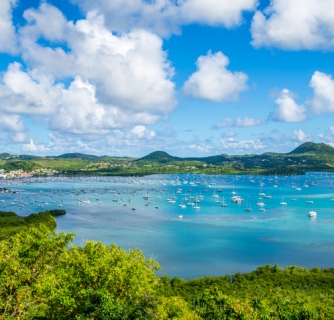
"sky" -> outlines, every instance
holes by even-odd
[[[153,151],[162,150],[179,157],[193,156],[200,157],[219,154],[260,154],[266,152],[289,152],[302,143],[310,141],[334,145],[334,0],[328,0],[67,0],[0,0],[0,151],[21,154],[50,155],[77,152],[99,155],[142,157]]]

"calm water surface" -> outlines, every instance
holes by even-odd
[[[99,240],[106,244],[114,243],[125,249],[140,248],[147,257],[155,257],[160,263],[163,269],[157,273],[188,278],[199,277],[205,275],[220,275],[251,271],[261,265],[277,263],[280,267],[295,265],[306,267],[334,267],[334,187],[332,174],[309,173],[305,176],[287,177],[184,175],[157,175],[141,178],[60,178],[32,180],[20,180],[13,182],[2,181],[0,186],[23,191],[8,195],[0,194],[0,210],[14,210],[21,215],[57,208],[66,210],[68,214],[57,218],[57,231],[76,232],[75,245],[82,245],[88,239]],[[233,195],[238,195],[245,200],[240,204],[230,202]],[[318,213],[315,218],[310,218],[308,213],[312,210]],[[264,211],[260,211],[259,202],[263,202]],[[201,209],[194,209],[197,204]],[[245,207],[252,209],[246,212]],[[195,199],[201,201],[194,204]],[[229,206],[223,207],[223,202]]]

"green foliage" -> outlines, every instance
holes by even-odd
[[[243,274],[237,273],[231,276],[227,275],[222,277],[205,277],[186,281],[177,277],[172,279],[167,276],[162,276],[158,290],[160,294],[168,297],[179,296],[195,307],[199,315],[204,319],[323,319],[334,319],[334,307],[333,303],[334,297],[334,268],[325,269],[315,268],[309,270],[305,268],[300,268],[293,266],[281,269],[277,266],[266,265],[252,272]],[[227,318],[220,317],[223,313]],[[225,314],[231,314],[228,318]]]
[[[59,156],[56,158],[67,159],[77,159],[88,160],[90,161],[99,159],[99,157],[98,156],[85,154],[79,153],[67,153]]]
[[[302,170],[297,167],[293,166],[276,166],[278,167],[271,168],[266,170],[261,173],[263,175],[301,175],[305,174],[305,171]]]
[[[237,320],[250,320],[254,319],[265,320],[271,319],[284,320],[310,320],[323,319],[323,317],[320,313],[313,310],[309,307],[305,301],[301,300],[292,301],[285,299],[276,299],[272,302],[267,302],[266,300],[252,299],[241,299],[236,297],[228,296],[215,288],[210,290],[206,290],[203,294],[196,299],[195,304],[196,311],[203,319],[218,320],[226,319]]]
[[[5,169],[6,172],[12,171],[16,171],[20,169],[21,169],[26,172],[30,172],[34,170],[34,169],[38,169],[42,167],[34,162],[27,160],[11,160],[9,161],[4,162],[6,163],[1,163],[1,168]]]
[[[15,212],[10,212],[0,211],[0,240],[5,239],[23,230],[27,230],[29,227],[36,226],[40,224],[44,225],[51,230],[56,227],[56,222],[53,216],[58,215],[64,214],[67,212],[64,210],[60,210],[54,209],[56,210],[52,210],[38,213],[33,213],[26,217],[18,216]]]
[[[249,273],[220,277],[206,277],[187,281],[181,278],[164,276],[159,279],[154,272],[161,267],[154,259],[146,259],[140,250],[125,251],[114,245],[105,246],[101,242],[87,241],[82,248],[71,245],[75,234],[57,234],[44,225],[40,224],[35,228],[26,229],[0,242],[0,319],[90,319],[113,320],[149,319],[166,320],[198,320],[202,319],[217,320],[225,319],[236,320],[306,320],[333,319],[334,269],[326,269],[314,268],[310,270],[293,266],[284,269],[267,265]],[[3,219],[14,217],[14,212],[0,213]],[[30,219],[34,220],[37,215],[31,215]]]
[[[175,157],[172,156],[165,152],[161,151],[155,151],[146,156],[143,157],[135,161],[140,162],[149,162],[164,163],[168,163],[173,161],[182,160],[181,158]]]
[[[51,215],[56,216],[62,215],[66,214],[66,211],[65,210],[57,209],[53,209],[48,211]]]
[[[72,174],[87,175],[115,175],[130,176],[135,175],[140,176],[154,174],[188,173],[209,174],[264,174],[287,175],[302,174],[308,171],[334,171],[334,148],[326,144],[308,142],[301,145],[289,153],[276,153],[272,152],[259,155],[254,154],[238,155],[230,155],[224,154],[206,157],[192,157],[184,158],[172,156],[165,152],[161,151],[154,152],[142,158],[138,159],[126,157],[119,157],[97,156],[78,153],[74,153],[64,154],[57,157],[41,157],[25,155],[20,156],[7,154],[2,154],[4,161],[0,161],[0,168],[6,167],[7,172],[10,169],[16,170],[19,166],[26,171],[37,166],[40,168],[51,169]],[[26,161],[29,165],[23,165]]]
[[[69,158],[43,158],[33,161],[38,164],[40,167],[48,169],[52,169],[58,171],[78,170],[84,168],[89,162],[88,160],[84,160],[77,158],[73,159]]]
[[[116,320],[127,319],[172,319],[195,320],[200,318],[193,312],[189,310],[187,303],[180,298],[158,297],[154,291],[159,280],[155,273],[159,266],[155,260],[145,258],[140,250],[131,250],[127,252],[114,245],[106,246],[99,242],[88,241],[82,248],[69,244],[73,239],[73,234],[58,234],[41,225],[37,228],[33,228],[15,235],[11,238],[0,242],[0,314],[2,319],[112,319]]]
[[[310,153],[318,156],[329,155],[334,155],[334,148],[327,144],[323,143],[322,143],[305,142],[289,153],[290,154],[305,154]]]

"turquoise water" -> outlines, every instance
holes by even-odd
[[[8,195],[0,194],[0,210],[12,210],[22,215],[57,208],[66,210],[68,214],[57,218],[57,231],[76,232],[75,244],[82,245],[87,239],[100,240],[106,244],[114,243],[125,249],[140,248],[147,257],[155,257],[160,263],[163,269],[157,273],[188,278],[199,277],[205,275],[220,275],[251,271],[261,265],[277,263],[280,267],[295,265],[303,267],[334,267],[334,200],[334,188],[331,188],[334,176],[330,174],[310,173],[305,176],[289,177],[182,175],[158,175],[141,178],[98,178],[72,179],[68,178],[14,181],[16,185],[7,185],[5,180],[1,186],[24,191]],[[238,204],[231,202],[232,191],[244,199],[244,203]],[[196,210],[190,204],[199,196],[205,197],[198,204],[200,209]],[[311,210],[316,211],[318,216],[311,219],[308,215]],[[259,211],[258,202],[263,202],[265,211]],[[270,199],[260,196],[259,193],[270,195]],[[144,200],[143,195],[149,195],[150,200]],[[175,203],[167,202],[174,196]],[[253,211],[246,211],[244,207],[250,207]],[[222,202],[226,203],[228,207],[221,207]],[[185,204],[186,208],[181,208],[179,204]],[[306,203],[307,199],[314,203]],[[284,201],[288,205],[280,205]],[[81,202],[88,199],[89,203]]]

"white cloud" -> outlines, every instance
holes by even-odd
[[[237,133],[233,131],[224,131],[223,133],[222,131],[221,137],[227,137],[229,138],[237,136]]]
[[[144,136],[150,139],[154,137],[155,135],[154,131],[152,131],[145,128],[147,127],[140,125],[136,126],[130,131],[135,134],[140,138],[144,137]]]
[[[238,152],[242,152],[257,151],[265,149],[267,147],[260,139],[252,140],[238,140],[234,138],[220,138],[220,141],[224,149],[229,149]]]
[[[22,146],[22,150],[26,152],[44,152],[48,150],[43,144],[35,144],[34,140],[32,139],[29,140],[31,141],[27,144],[23,144]]]
[[[19,115],[11,114],[6,114],[0,113],[0,131],[13,132],[22,132],[26,130],[23,121],[21,120]]]
[[[236,123],[235,122],[232,118],[227,117],[225,118],[221,121],[220,121],[216,124],[212,127],[216,129],[217,129],[221,127],[234,127],[232,126]]]
[[[174,72],[167,58],[166,54],[162,49],[162,40],[157,36],[145,30],[134,30],[128,33],[115,35],[104,26],[104,19],[100,16],[93,12],[89,13],[86,19],[78,21],[74,24],[70,22],[64,25],[62,13],[54,14],[55,8],[46,4],[42,4],[40,11],[27,14],[32,20],[30,25],[21,29],[22,41],[24,48],[24,57],[40,72],[59,77],[74,77],[79,74],[83,80],[93,81],[97,88],[97,95],[106,102],[130,109],[143,110],[152,110],[163,113],[171,111],[175,105],[174,90],[174,84],[170,79]],[[54,49],[38,45],[35,41],[42,37],[50,41],[54,40],[52,24],[50,32],[44,31],[44,15],[48,15],[48,11],[52,11],[52,15],[62,26],[61,31],[56,38],[66,43],[69,49],[67,54],[61,48]]]
[[[270,114],[271,119],[275,121],[286,122],[300,122],[306,120],[306,116],[307,110],[304,105],[298,105],[294,100],[291,92],[287,89],[283,89],[279,97],[274,102],[279,106],[275,111]]]
[[[128,31],[134,28],[143,28],[151,30],[156,33],[165,36],[180,32],[180,27],[187,24],[198,23],[214,26],[222,26],[230,28],[239,25],[242,21],[242,15],[243,11],[251,11],[255,9],[257,2],[256,0],[237,0],[233,1],[219,0],[156,0],[152,1],[138,0],[97,0],[93,1],[87,0],[72,0],[87,11],[96,10],[104,14],[109,28],[115,30],[122,32]]]
[[[15,29],[12,23],[12,8],[16,5],[17,0],[0,0],[0,31],[1,29],[0,36],[0,52],[11,53],[17,53],[17,47]]]
[[[15,62],[9,65],[8,70],[4,73],[2,81],[4,83],[0,85],[0,110],[10,113],[16,113],[32,115],[46,115],[54,113],[58,104],[58,100],[61,95],[61,85],[55,85],[46,77],[34,75],[34,72],[23,72],[20,64]]]
[[[314,95],[311,101],[313,108],[314,112],[318,113],[327,112],[334,112],[334,82],[331,75],[326,74],[318,71],[316,71],[313,75],[311,79],[310,84],[314,91]]]
[[[253,18],[251,29],[253,39],[252,44],[256,47],[266,46],[269,47],[276,47],[284,49],[293,50],[310,49],[308,50],[321,49],[334,49],[334,2],[331,0],[272,0],[269,7],[263,11],[265,12],[257,11]]]
[[[10,134],[8,137],[11,143],[24,143],[28,142],[28,137],[26,133],[24,132],[17,132],[13,134]]]
[[[231,100],[237,100],[239,93],[247,89],[246,83],[248,79],[247,75],[241,72],[231,72],[226,68],[229,63],[229,59],[221,52],[213,54],[209,51],[206,56],[201,56],[198,58],[196,63],[197,67],[197,71],[191,75],[184,85],[183,89],[185,93],[195,98],[211,100],[217,102]]]
[[[42,3],[39,9],[30,9],[23,13],[29,24],[19,29],[19,38],[24,60],[30,68],[26,71],[17,63],[12,63],[4,74],[0,88],[0,112],[15,113],[30,115],[48,115],[51,130],[67,133],[82,134],[106,134],[111,129],[152,124],[165,117],[174,109],[176,103],[175,98],[174,84],[171,80],[174,71],[167,59],[167,55],[162,49],[162,40],[157,36],[145,30],[135,30],[122,34],[114,34],[105,27],[103,18],[95,13],[89,13],[87,18],[76,22],[68,22],[58,9],[46,3]],[[67,47],[66,53],[62,48],[43,46],[37,42],[41,39]],[[68,88],[63,82],[73,78]]]
[[[213,126],[214,129],[217,129],[223,127],[250,127],[262,125],[264,122],[264,121],[260,119],[250,118],[249,117],[241,118],[239,117],[235,120],[232,119],[227,117]]]
[[[193,149],[201,153],[208,153],[212,152],[212,148],[213,149],[211,146],[203,145],[194,144],[190,144],[189,147],[191,149]]]
[[[330,145],[334,147],[334,126],[331,126],[330,128],[323,133],[321,133],[317,134],[317,135],[321,141]]]
[[[303,142],[312,141],[312,136],[309,134],[304,133],[300,128],[299,130],[295,130],[294,133],[294,140],[295,140],[299,142]]]
[[[263,124],[263,121],[259,119],[250,118],[246,117],[243,119],[238,117],[235,123],[235,126],[238,127],[248,127],[257,126]]]

